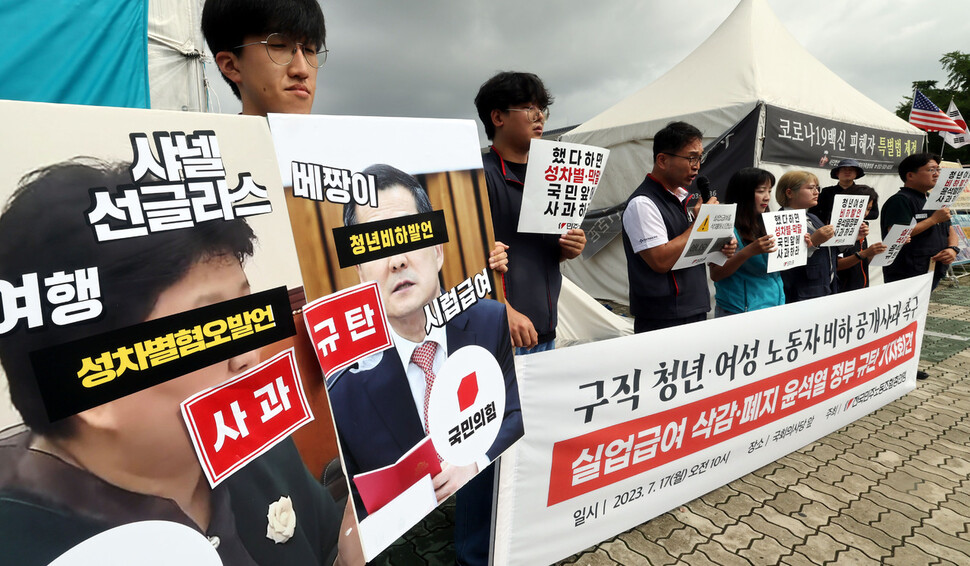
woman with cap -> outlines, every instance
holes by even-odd
[[[830,170],[830,178],[839,181],[835,184],[821,189],[818,199],[818,204],[810,209],[809,212],[816,215],[826,224],[830,222],[833,204],[836,194],[852,194],[853,188],[857,186],[855,181],[865,176],[865,172],[858,161],[850,158],[839,161],[837,165]],[[874,206],[871,213],[866,219],[878,219],[878,206]]]

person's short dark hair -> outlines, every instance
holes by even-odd
[[[521,104],[532,103],[536,104],[540,109],[547,108],[553,103],[554,99],[537,75],[530,73],[505,71],[495,75],[481,85],[474,101],[479,117],[484,127],[488,139],[493,139],[496,131],[491,119],[491,112],[496,109],[504,111],[513,106]]]
[[[865,216],[864,220],[874,220],[878,219],[879,211],[878,205],[879,197],[877,191],[873,188],[867,185],[854,184],[853,186],[846,190],[845,194],[854,195],[864,195],[869,197],[869,201],[872,205],[872,208],[868,215]]]
[[[769,187],[773,187],[776,181],[775,176],[769,171],[749,166],[738,171],[730,178],[725,193],[725,204],[737,204],[735,225],[742,239],[751,242],[767,234],[760,214],[756,213],[754,206],[756,189],[765,182],[769,182]]]
[[[0,335],[0,360],[8,380],[11,400],[29,427],[41,435],[66,437],[73,433],[74,419],[70,418],[51,423],[42,402],[29,357],[32,351],[143,322],[153,309],[160,294],[181,279],[190,268],[199,261],[228,254],[241,262],[253,253],[254,232],[243,219],[202,222],[191,228],[152,233],[146,236],[99,242],[85,216],[91,205],[90,189],[101,187],[113,188],[132,184],[129,164],[109,163],[88,158],[77,158],[34,171],[24,176],[0,215],[0,279],[18,287],[24,274],[37,273],[39,279],[58,271],[72,272],[77,269],[97,267],[103,312],[98,318],[64,326],[47,324],[42,328],[27,329],[22,321],[8,333]],[[52,307],[44,303],[44,320],[49,322]]]
[[[906,175],[909,173],[914,173],[931,161],[935,161],[937,163],[941,163],[941,157],[936,154],[924,152],[910,155],[903,159],[898,166],[898,173],[904,184],[907,180]]]
[[[361,172],[365,175],[373,175],[375,179],[375,187],[378,194],[378,204],[380,200],[379,192],[393,187],[400,186],[409,190],[414,198],[417,212],[422,213],[432,212],[432,205],[426,190],[415,177],[387,164],[375,164],[368,167]],[[357,225],[357,204],[352,201],[345,204],[343,210],[343,218],[345,226]]]
[[[678,153],[682,148],[696,140],[703,140],[703,135],[701,131],[692,125],[681,121],[669,123],[662,129],[655,134],[653,142],[653,151],[654,163],[660,154],[665,153]]]
[[[202,31],[212,56],[223,51],[238,53],[236,47],[244,43],[244,37],[252,35],[267,36],[273,33],[282,33],[296,40],[315,44],[322,49],[326,43],[326,31],[324,17],[318,0],[206,0],[202,14],[201,23]],[[240,94],[237,85],[223,75],[224,79],[238,98]]]

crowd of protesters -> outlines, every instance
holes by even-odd
[[[715,317],[726,316],[859,289],[870,286],[869,262],[888,248],[881,242],[870,242],[869,220],[879,219],[884,236],[893,225],[916,225],[893,263],[883,269],[887,283],[933,271],[934,289],[960,251],[957,234],[950,224],[950,209],[924,210],[927,197],[939,178],[941,157],[930,153],[917,153],[904,158],[897,168],[903,187],[884,204],[881,217],[876,190],[856,183],[866,172],[856,159],[843,159],[832,167],[830,177],[838,183],[821,189],[817,176],[809,171],[791,170],[777,180],[771,172],[749,166],[732,175],[723,196],[727,204],[737,204],[734,233],[735,243],[720,250],[728,258],[722,265],[710,264],[710,277],[714,283]],[[672,269],[687,244],[702,203],[700,198],[690,208],[688,187],[697,179],[703,158],[702,133],[686,122],[672,122],[654,135],[654,166],[641,185],[630,194],[623,217],[623,243],[628,267],[631,312],[635,319],[635,333],[704,320],[710,309],[711,297],[702,266]],[[775,237],[767,232],[762,214],[768,211],[772,193],[781,210],[805,210],[807,259],[805,264],[780,271],[768,272],[768,258],[776,249]],[[832,224],[834,199],[839,194],[868,196],[865,214],[855,242],[847,246],[822,246],[836,234]],[[710,197],[707,204],[718,204],[717,196]]]

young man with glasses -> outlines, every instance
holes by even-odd
[[[587,242],[583,229],[572,229],[563,235],[521,233],[517,230],[531,141],[541,137],[553,98],[539,77],[532,73],[500,72],[481,85],[474,102],[487,136],[493,142],[489,152],[482,157],[495,236],[498,241],[492,255],[500,258],[503,247],[508,258],[508,268],[503,277],[508,323],[516,356],[554,349],[557,323],[557,307],[562,281],[559,265],[561,261],[578,257]],[[488,565],[492,500],[493,496],[494,466],[490,466],[471,481],[458,495],[465,500],[462,509],[456,509],[456,541],[457,563],[463,565]]]
[[[521,233],[517,231],[531,140],[541,137],[552,98],[539,77],[531,73],[500,72],[482,85],[475,99],[476,108],[492,146],[483,159],[495,238],[507,246],[508,268],[503,280],[512,341],[518,355],[554,349],[557,321],[557,305],[561,287],[560,261],[577,257],[587,242],[582,229],[572,229],[563,235]]]
[[[635,316],[634,330],[638,333],[704,320],[711,307],[706,265],[676,270],[671,269],[683,252],[701,203],[699,199],[690,212],[686,202],[690,194],[686,189],[697,177],[703,156],[702,134],[697,128],[684,122],[672,122],[655,134],[653,147],[654,167],[630,197],[623,215],[622,235],[628,270],[631,313]],[[738,245],[733,241],[720,250],[730,257]],[[712,197],[707,203],[717,204],[717,197]]]
[[[919,153],[907,157],[899,163],[898,172],[904,186],[884,203],[880,220],[884,236],[894,224],[908,225],[914,218],[917,223],[911,235],[911,241],[902,248],[892,265],[883,267],[884,280],[890,282],[926,273],[930,270],[931,262],[935,262],[933,285],[934,289],[946,273],[948,265],[954,261],[959,250],[958,236],[951,226],[949,209],[945,207],[934,211],[923,209],[928,194],[935,185],[940,173],[940,156],[928,153]]]
[[[325,20],[317,0],[206,0],[202,17],[202,29],[208,45],[224,78],[242,103],[242,115],[265,115],[270,112],[304,114],[310,113],[316,88],[317,71],[327,60]]]
[[[327,58],[325,21],[318,0],[205,0],[201,23],[203,34],[224,79],[241,102],[243,115],[264,116],[268,113],[310,114],[313,103],[318,69],[325,64]],[[364,564],[363,554],[354,528],[352,502],[347,502],[340,527],[339,564]]]

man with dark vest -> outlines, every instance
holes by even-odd
[[[899,163],[898,174],[905,185],[884,204],[881,217],[881,228],[884,236],[894,224],[909,225],[915,218],[916,224],[911,234],[909,243],[905,244],[892,264],[883,267],[884,280],[888,283],[930,272],[932,264],[934,273],[932,287],[936,287],[959,252],[958,235],[951,229],[950,210],[946,207],[933,211],[923,209],[928,194],[936,184],[940,173],[940,156],[928,153],[919,153],[908,156]],[[925,371],[917,370],[917,379],[925,380],[929,376]]]
[[[634,330],[638,333],[704,320],[711,307],[706,265],[700,265],[684,269],[672,270],[687,244],[694,220],[700,208],[700,200],[688,211],[687,200],[690,194],[686,189],[697,177],[703,156],[702,133],[695,127],[684,122],[672,122],[655,134],[653,147],[654,167],[629,199],[623,217],[622,235],[628,270],[631,313],[635,316]],[[733,241],[720,250],[730,257],[736,251],[737,243]],[[716,196],[707,203],[717,204]]]
[[[940,156],[928,153],[919,153],[907,157],[898,165],[898,172],[904,185],[896,194],[889,198],[883,207],[881,218],[881,227],[884,235],[895,224],[909,225],[914,218],[917,223],[911,235],[911,241],[902,248],[893,263],[883,268],[884,280],[890,282],[926,273],[930,270],[931,262],[935,262],[933,282],[934,289],[946,272],[948,265],[954,261],[959,250],[957,234],[951,228],[949,209],[945,207],[937,210],[923,210],[928,194],[936,184],[940,173]]]

